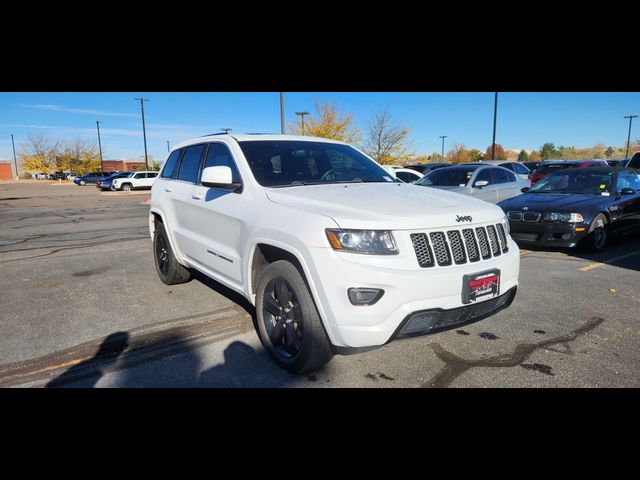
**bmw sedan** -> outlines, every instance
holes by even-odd
[[[503,201],[498,204],[505,212],[509,220],[512,238],[519,244],[561,247],[574,247],[579,245],[593,251],[600,251],[604,249],[611,234],[618,234],[622,235],[640,230],[640,172],[631,168],[605,168],[565,169],[549,174],[521,196]]]
[[[501,201],[521,194],[521,189],[529,186],[529,182],[520,178],[511,171],[502,167],[489,166],[479,163],[453,166],[435,169],[414,184],[418,185],[442,189],[464,194],[495,204]]]

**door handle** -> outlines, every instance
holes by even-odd
[[[203,199],[203,195],[201,194],[192,194],[191,198],[197,200],[201,200]]]
[[[171,192],[174,190],[170,187],[165,187],[164,190],[166,192]]]

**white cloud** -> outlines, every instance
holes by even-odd
[[[133,118],[139,116],[139,113],[128,113],[104,111],[103,110],[85,109],[69,108],[57,105],[49,104],[20,104],[19,107],[28,108],[46,111],[58,111],[62,112],[83,114],[99,116],[129,117]]]

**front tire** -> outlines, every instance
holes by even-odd
[[[130,184],[126,184],[122,185],[122,187],[123,192],[124,191],[128,191],[127,192],[132,190],[132,188]]]
[[[609,224],[607,218],[604,214],[600,213],[593,220],[589,229],[589,234],[582,240],[581,245],[584,249],[593,252],[599,252],[604,250],[609,240]]]
[[[290,262],[279,260],[267,266],[258,280],[256,292],[256,310],[258,333],[262,344],[281,368],[293,373],[305,373],[322,367],[333,358],[331,346],[308,288],[299,271]]]
[[[155,228],[153,246],[156,269],[162,282],[168,285],[173,285],[188,282],[191,278],[191,272],[178,262],[173,252],[166,233],[163,223],[157,223]]]

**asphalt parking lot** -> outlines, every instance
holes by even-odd
[[[640,387],[640,239],[617,240],[605,252],[596,255],[570,251],[522,250],[519,294],[510,308],[488,319],[451,331],[395,342],[371,352],[352,356],[336,356],[323,370],[297,377],[278,369],[261,346],[252,324],[252,307],[241,297],[201,275],[184,285],[168,286],[161,283],[155,271],[147,225],[149,192],[100,192],[94,187],[41,181],[37,183],[0,183],[0,386],[207,387]]]

